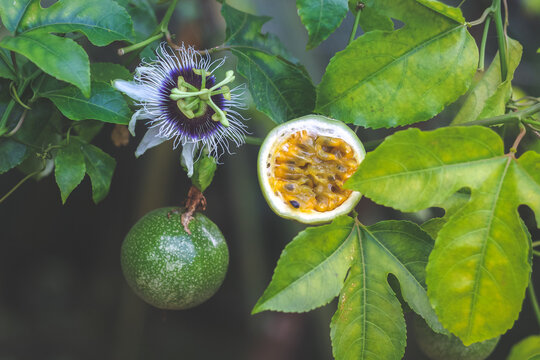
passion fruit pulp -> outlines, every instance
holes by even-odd
[[[258,172],[260,185],[268,204],[278,215],[305,223],[319,223],[330,221],[337,216],[350,212],[362,197],[360,193],[343,188],[343,183],[354,173],[365,156],[365,150],[354,132],[345,123],[317,115],[310,115],[298,119],[289,121],[273,129],[267,136],[260,149],[258,161]]]

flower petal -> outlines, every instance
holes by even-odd
[[[158,136],[159,132],[159,127],[151,127],[146,133],[140,143],[135,152],[135,156],[138,158],[143,154],[149,149],[157,146],[167,140],[167,139]]]
[[[136,122],[139,120],[152,119],[152,116],[146,112],[144,108],[140,108],[142,109],[137,110],[132,116],[130,121],[128,125],[128,129],[132,136],[135,136],[135,132]]]
[[[194,169],[193,165],[194,163],[194,156],[197,145],[196,143],[191,143],[191,142],[183,145],[181,157],[181,163],[186,167],[188,172],[187,173],[188,177],[192,177]]]
[[[118,90],[124,93],[129,96],[133,99],[139,101],[144,101],[148,96],[146,89],[146,86],[137,84],[137,83],[131,81],[119,80],[113,80],[113,86]]]

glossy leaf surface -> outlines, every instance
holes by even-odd
[[[14,167],[18,165],[24,160],[27,155],[27,148],[25,145],[8,138],[0,138],[0,174],[6,172]]]
[[[90,67],[91,71],[91,75],[92,81],[102,82],[109,83],[114,80],[117,79],[127,80],[128,81],[133,79],[133,77],[129,71],[123,66],[118,64],[110,63],[98,63],[92,63]]]
[[[59,149],[57,154],[54,160],[55,164],[55,176],[57,184],[61,192],[62,203],[65,203],[70,194],[80,183],[83,179],[86,171],[86,168],[84,156],[81,150],[81,143],[77,141],[73,141]]]
[[[437,114],[447,105],[455,100],[469,88],[478,60],[478,52],[474,40],[468,32],[460,11],[437,2],[427,1],[405,0],[397,2],[390,0],[377,0],[373,5],[373,10],[380,14],[403,21],[406,26],[394,31],[371,31],[353,41],[346,49],[336,54],[331,60],[317,89],[317,102],[316,111],[345,122],[372,128],[391,127],[427,120]]]
[[[192,184],[198,189],[203,193],[211,183],[213,179],[217,166],[216,159],[211,156],[201,156],[198,161],[193,164],[193,174],[191,178]]]
[[[0,0],[0,15],[3,25],[13,34],[18,27],[29,6],[34,0]]]
[[[434,241],[415,224],[404,221],[386,221],[365,228],[348,217],[338,217],[332,224],[309,228],[299,234],[283,251],[270,284],[254,308],[254,313],[266,310],[293,312],[307,311],[327,303],[340,293],[338,309],[332,320],[331,333],[334,355],[337,360],[381,358],[388,359],[401,359],[405,346],[405,324],[400,302],[387,281],[390,273],[394,275],[401,289],[401,296],[414,311],[418,313],[437,331],[444,331],[429,302],[425,289],[425,266]]]
[[[126,10],[114,1],[104,0],[83,1],[79,0],[60,0],[46,8],[42,8],[39,0],[32,0],[26,8],[15,32],[18,35],[39,30],[44,32],[65,33],[78,31],[83,33],[94,45],[103,46],[117,40],[133,40],[133,28],[130,17]]]
[[[288,120],[310,113],[315,104],[315,89],[309,77],[303,68],[268,53],[246,47],[244,48],[236,46],[232,51],[238,59],[237,70],[248,79],[250,92],[256,105],[257,109],[269,116],[276,123],[282,123]]]
[[[105,122],[120,124],[128,124],[129,120],[130,112],[124,97],[109,84],[98,82],[94,82],[92,85],[91,97],[87,98],[77,88],[70,86],[57,90],[53,90],[40,93],[40,96],[48,98],[56,105],[63,115],[72,120],[81,120],[90,119],[99,120]]]
[[[39,31],[33,31],[14,37],[8,36],[3,38],[0,42],[0,46],[18,53],[26,57],[44,71],[60,80],[68,82],[78,87],[86,95],[90,95],[90,83],[89,60],[85,51],[74,41],[68,38],[63,38]]]
[[[303,0],[296,0],[296,4],[298,9],[298,14],[307,30],[309,37],[307,48],[310,49],[318,45],[337,29],[347,14],[348,10],[348,0],[323,0],[319,1]]]
[[[117,162],[109,155],[97,147],[93,145],[82,142],[80,142],[81,146],[81,150],[84,156],[86,171],[91,179],[92,187],[92,197],[94,202],[97,203],[101,201],[105,198],[109,191],[113,173]]]
[[[229,47],[238,59],[237,69],[239,73],[247,79],[250,92],[258,110],[266,114],[277,124],[312,112],[315,104],[315,88],[304,67],[291,61],[294,61],[276,37],[266,34],[261,34],[261,27],[269,18],[256,16],[245,13],[224,4],[222,10],[222,14],[227,24],[225,44]]]
[[[415,224],[404,221],[386,221],[367,227],[357,227],[358,239],[354,260],[340,297],[338,309],[331,321],[331,335],[334,356],[337,360],[378,359],[402,359],[406,343],[406,333],[404,317],[400,302],[388,282],[388,275],[393,274],[398,280],[403,298],[414,311],[420,313],[438,332],[443,330],[438,322],[425,292],[425,266],[433,243],[432,239]]]
[[[349,188],[360,191],[375,202],[404,211],[416,211],[441,204],[464,186],[471,189],[471,200],[451,216],[439,232],[427,269],[428,294],[442,324],[461,339],[465,345],[495,337],[503,333],[512,326],[520,311],[530,272],[530,242],[528,232],[522,225],[517,210],[518,205],[528,205],[536,214],[536,221],[540,224],[540,155],[529,150],[518,159],[504,154],[502,141],[494,131],[481,127],[455,128],[424,132],[414,129],[399,132],[389,137],[362,162],[358,170],[345,185]]]
[[[266,310],[273,310],[291,312],[305,312],[326,304],[338,295],[343,285],[346,275],[351,263],[357,239],[357,230],[353,226],[353,220],[348,217],[339,217],[332,224],[309,228],[299,233],[284,249],[276,268],[271,282],[253,309],[253,314]]]
[[[225,44],[231,46],[243,46],[252,48],[272,54],[277,55],[294,62],[295,60],[282,44],[277,36],[267,33],[263,34],[261,31],[262,26],[272,18],[265,16],[257,16],[239,10],[226,4],[223,4],[221,13],[227,24],[226,31],[226,39]]]

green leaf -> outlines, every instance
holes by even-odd
[[[358,233],[356,252],[351,269],[341,293],[337,311],[332,319],[331,326],[331,336],[335,360],[355,359],[402,359],[406,343],[406,332],[403,312],[398,299],[388,282],[388,274],[392,274],[398,279],[403,297],[412,309],[423,316],[430,325],[439,331],[443,331],[429,303],[424,287],[425,267],[433,243],[432,239],[415,224],[404,221],[385,221],[369,227],[356,227]]]
[[[217,168],[217,164],[214,157],[210,156],[201,155],[200,159],[194,163],[193,168],[193,175],[191,179],[193,185],[203,193],[211,183],[213,179],[215,172]]]
[[[91,119],[118,124],[128,124],[130,119],[130,111],[123,96],[110,85],[105,83],[95,82],[92,85],[92,90],[89,98],[86,98],[77,88],[70,86],[57,90],[53,90],[40,93],[39,96],[47,98],[54,102],[63,115],[72,120],[80,120]]]
[[[124,8],[113,1],[107,0],[94,0],[90,1],[78,0],[60,0],[46,8],[42,8],[39,0],[32,0],[27,7],[15,31],[16,35],[21,35],[38,30],[42,32],[66,33],[78,31],[83,33],[94,45],[103,46],[118,40],[133,40],[133,26],[129,15]],[[7,3],[11,0],[0,0]]]
[[[346,183],[346,187],[359,191],[376,202],[404,211],[416,211],[441,204],[464,186],[471,189],[471,200],[452,215],[439,232],[427,269],[428,294],[442,325],[461,339],[465,345],[495,337],[503,333],[512,326],[520,311],[531,268],[529,256],[530,242],[527,230],[521,223],[517,209],[521,205],[527,205],[535,212],[537,224],[540,224],[540,155],[529,150],[517,160],[511,155],[504,155],[502,140],[491,130],[481,127],[451,127],[424,133],[415,128],[399,132],[389,137],[374,151],[368,154],[356,173]]]
[[[0,48],[0,77],[12,80],[16,80],[16,76],[12,62],[10,57],[10,53],[7,50]]]
[[[295,60],[285,48],[274,34],[261,34],[261,27],[272,18],[265,16],[257,16],[246,13],[236,9],[226,4],[223,4],[221,13],[227,23],[225,45],[232,47],[238,45],[255,49],[274,55],[280,56],[290,61],[295,62]]]
[[[435,206],[445,209],[445,213],[443,217],[437,218],[433,218],[427,221],[421,225],[421,228],[429,234],[433,239],[437,238],[438,233],[443,226],[447,223],[450,217],[465,205],[470,199],[470,191],[465,188],[460,190],[447,199],[446,199],[444,203]]]
[[[75,128],[75,130],[79,137],[86,142],[91,142],[94,137],[100,132],[103,127],[104,123],[100,121],[92,120],[85,120],[79,122]]]
[[[8,36],[3,38],[0,42],[0,47],[14,51],[26,57],[44,71],[60,80],[66,81],[76,86],[81,89],[85,96],[90,96],[90,82],[89,61],[86,52],[74,41],[68,38],[63,38],[42,32],[38,30],[14,37]]]
[[[27,152],[27,148],[25,145],[8,138],[0,138],[0,174],[4,173],[16,166],[20,164],[25,158],[28,154]]]
[[[233,47],[232,52],[238,59],[237,69],[239,73],[248,79],[250,92],[258,110],[269,116],[274,122],[278,124],[297,117],[311,113],[315,104],[315,89],[303,66],[295,65],[276,56],[246,47]]]
[[[124,66],[112,63],[92,63],[90,66],[91,77],[93,81],[109,83],[113,80],[118,79],[128,80],[128,81],[133,79],[133,76],[131,74]]]
[[[249,89],[257,109],[267,115],[277,124],[312,112],[315,104],[315,89],[309,76],[303,66],[286,60],[293,60],[275,36],[260,33],[261,26],[270,18],[251,15],[224,4],[222,8],[222,14],[227,24],[225,45],[231,48],[232,52],[238,59],[237,71],[248,80]]]
[[[135,34],[135,42],[141,42],[145,40],[153,34],[158,24],[154,9],[151,5],[147,0],[135,0],[124,6],[128,12],[133,22]]]
[[[309,228],[299,233],[285,248],[279,260],[271,282],[255,306],[252,313],[256,313],[266,310],[272,310],[290,312],[305,312],[326,304],[338,295],[342,287],[353,257],[353,253],[357,236],[356,230],[353,226],[354,220],[348,217],[339,217],[332,222],[332,224]]]
[[[96,146],[79,141],[81,145],[81,150],[84,155],[85,161],[86,171],[91,179],[93,195],[93,200],[96,204],[105,198],[109,190],[110,185],[116,162],[111,156],[104,152]]]
[[[383,15],[375,8],[366,3],[364,8],[360,16],[359,24],[361,28],[365,33],[376,30],[388,31],[392,31],[394,29],[394,25],[391,19],[387,16]]]
[[[317,102],[316,111],[347,122],[362,126],[375,128],[399,126],[427,120],[437,114],[447,105],[453,102],[468,89],[478,62],[478,51],[474,40],[468,32],[460,11],[437,2],[429,1],[404,0],[397,2],[393,0],[379,0],[373,3],[373,10],[382,15],[403,21],[405,26],[393,32],[371,31],[358,38],[332,58],[317,89]]]
[[[77,141],[73,141],[61,148],[60,148],[54,160],[55,164],[55,175],[56,181],[61,192],[62,203],[65,203],[70,194],[80,183],[83,179],[86,171],[85,158],[81,150],[82,144]]]
[[[510,98],[512,91],[511,82],[515,71],[520,62],[522,53],[522,46],[518,41],[508,38],[508,71],[507,80],[501,83],[501,74],[499,57],[497,52],[493,61],[486,72],[483,75],[471,88],[467,95],[463,104],[456,116],[453,120],[451,124],[461,124],[476,120],[505,114],[506,104]]]
[[[14,33],[18,27],[21,20],[30,4],[33,0],[0,0],[0,15],[3,25],[12,33]]]
[[[316,47],[338,28],[348,12],[348,0],[323,0],[319,1],[303,0],[296,0],[299,15],[308,32],[309,38],[307,49]]]
[[[537,359],[540,355],[540,338],[539,334],[534,336],[530,336],[524,339],[517,344],[513,346],[507,360],[528,360]]]

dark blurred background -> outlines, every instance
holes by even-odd
[[[121,273],[119,257],[122,240],[130,228],[142,215],[155,208],[182,204],[191,184],[179,165],[179,151],[173,151],[169,142],[136,159],[133,154],[143,131],[125,147],[115,147],[111,141],[112,126],[106,126],[93,143],[116,158],[117,166],[108,197],[96,207],[91,201],[90,181],[87,177],[63,206],[53,175],[38,182],[27,182],[0,206],[0,360],[23,359],[174,359],[324,360],[332,358],[329,331],[330,319],[337,306],[335,302],[307,314],[285,314],[269,312],[251,316],[250,311],[270,280],[274,267],[283,247],[305,226],[278,218],[267,206],[260,192],[256,174],[257,146],[246,145],[236,150],[233,156],[223,156],[213,184],[207,191],[208,207],[206,213],[221,229],[229,244],[230,266],[226,279],[218,293],[207,302],[191,310],[181,311],[162,311],[145,304],[129,289]],[[306,52],[307,34],[297,15],[294,0],[235,0],[228,3],[251,13],[274,17],[263,29],[277,34],[292,54],[305,64],[314,81],[318,83],[331,56],[346,46],[353,19],[349,15],[338,31],[316,49]],[[540,95],[540,56],[535,52],[540,46],[540,7],[538,0],[510,1],[510,35],[524,45],[523,61],[516,73],[514,84],[535,97]],[[203,48],[219,45],[224,36],[224,24],[219,14],[220,6],[212,0],[181,0],[171,25],[178,38]],[[520,317],[513,329],[503,336],[491,359],[505,359],[512,345],[528,335],[540,332],[527,297]],[[430,211],[414,214],[403,214],[362,199],[357,210],[362,222],[368,224],[391,218],[421,222],[433,215]],[[250,129],[254,135],[262,137],[273,124],[259,113],[250,110]],[[478,18],[491,1],[467,0],[462,7],[468,21]],[[15,169],[0,177],[0,193],[4,194],[23,177]],[[409,333],[405,359],[424,359],[414,342],[414,336]],[[533,234],[533,240],[540,240],[540,234],[528,208],[521,211]],[[416,126],[429,128],[448,121],[452,116],[450,108],[438,118]],[[360,140],[367,141],[383,137],[388,132],[359,130]],[[487,60],[491,60],[496,50],[496,39],[493,31],[489,36]],[[115,54],[118,44],[93,51],[109,51],[109,61],[119,61]],[[482,26],[470,30],[479,41]],[[540,277],[537,273],[534,277],[536,285]],[[447,1],[454,6],[459,1]]]

